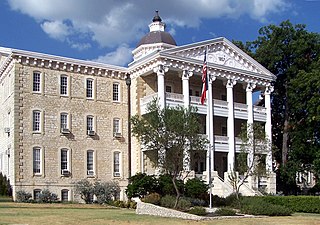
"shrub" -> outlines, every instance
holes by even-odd
[[[97,203],[101,204],[108,203],[114,199],[116,199],[120,192],[120,188],[118,184],[116,182],[110,181],[112,182],[107,182],[101,183],[97,181],[94,184],[93,192],[95,195],[97,199]]]
[[[12,189],[10,184],[10,180],[8,179],[7,179],[6,175],[3,175],[0,171],[0,196],[12,196]]]
[[[218,209],[217,209],[214,214],[220,216],[235,216],[236,214],[235,210],[231,209],[232,208],[223,207]]]
[[[197,178],[193,178],[195,179],[189,179],[185,184],[185,196],[193,198],[197,198],[204,197],[206,194],[207,196],[208,186],[208,185],[204,183],[204,182]]]
[[[192,206],[203,206],[207,205],[206,201],[201,199],[195,198],[185,198],[188,199],[190,201]]]
[[[57,202],[58,200],[57,195],[53,193],[52,193],[47,189],[43,189],[45,190],[42,190],[39,196],[39,200],[38,198],[37,202],[44,203],[48,203]]]
[[[207,214],[205,208],[200,206],[196,206],[192,208],[189,210],[189,213],[201,216],[203,216]]]
[[[168,195],[166,195],[160,199],[160,205],[163,207],[170,208],[174,208],[174,206],[176,199],[174,196]]]
[[[17,191],[16,194],[16,201],[19,202],[29,202],[32,196],[32,194],[27,192],[23,190],[19,191]]]
[[[159,186],[158,189],[158,193],[163,196],[168,195],[176,195],[176,193],[172,180],[172,176],[168,174],[162,174],[164,175],[160,175],[158,179]],[[184,184],[182,180],[176,180],[176,184],[181,194],[184,190]]]
[[[116,207],[123,208],[127,208],[127,206],[126,202],[119,200],[115,200],[112,202],[110,202],[110,204]]]
[[[188,199],[184,198],[180,198],[178,202],[177,209],[185,211],[190,209],[191,205],[191,203]]]
[[[136,197],[140,197],[141,198],[150,193],[157,192],[157,191],[159,187],[158,182],[154,175],[147,175],[144,173],[137,173],[137,174],[129,178],[129,183],[126,190],[126,195],[127,193],[128,198]]]
[[[82,198],[85,202],[86,203],[92,203],[94,191],[94,185],[87,180],[85,179],[78,181],[75,185],[75,189],[76,193],[80,194],[81,200]]]
[[[217,195],[213,195],[212,198],[212,205],[216,207],[226,206],[227,205],[226,203],[226,199],[222,197],[220,197]]]
[[[238,201],[237,197],[235,193],[233,193],[231,194],[225,198],[225,200],[226,206],[237,207],[239,206],[239,199]],[[241,194],[240,197],[241,199]]]
[[[144,198],[143,199],[144,202],[153,204],[158,205],[160,204],[160,195],[157,193],[152,193],[148,195]]]
[[[279,205],[274,205],[265,201],[261,198],[249,197],[241,199],[241,203],[242,207],[241,208],[241,212],[243,213],[255,215],[279,216],[288,216],[292,214],[291,210],[283,206]]]

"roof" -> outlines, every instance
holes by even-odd
[[[138,47],[145,44],[163,43],[164,43],[176,46],[177,45],[175,41],[172,36],[168,32],[160,31],[152,31],[154,32],[150,32],[143,37],[140,41],[137,46]]]

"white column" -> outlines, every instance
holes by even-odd
[[[189,78],[193,75],[193,71],[183,70],[182,75],[182,84],[183,94],[184,106],[187,110],[188,109],[190,105],[189,86]],[[185,171],[190,171],[190,156],[189,147],[186,146],[184,149],[185,152],[184,153],[183,166]],[[185,140],[188,142],[189,142],[189,140]]]
[[[165,72],[169,71],[168,70],[168,68],[161,64],[154,68],[154,72],[157,73],[157,78],[158,96],[158,103],[160,107],[160,109],[164,109],[165,107],[165,85],[164,78]]]
[[[234,126],[234,111],[233,92],[233,87],[236,83],[236,81],[232,79],[228,79],[226,86],[227,90],[227,94],[228,112],[227,126],[228,142],[229,146],[228,157],[228,172],[230,172],[234,171],[235,157],[235,145]]]
[[[271,100],[270,96],[273,90],[273,86],[269,85],[268,85],[265,90],[265,99],[266,117],[266,121],[265,128],[266,136],[268,140],[268,151],[266,159],[266,171],[268,172],[272,172],[272,134],[271,115]]]
[[[189,79],[193,74],[193,72],[192,71],[184,70],[182,74],[182,85],[183,93],[184,107],[187,108],[190,106],[190,102],[189,87]]]
[[[253,114],[253,104],[252,95],[253,89],[257,86],[253,83],[248,83],[246,89],[246,98],[248,115],[247,122],[247,132],[249,140],[249,142],[253,144],[253,122],[254,121]],[[248,149],[248,152],[247,165],[250,167],[253,161],[253,156],[254,158],[253,151],[253,145],[252,145],[250,149]]]

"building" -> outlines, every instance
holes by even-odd
[[[144,172],[151,174],[156,172],[148,160],[148,152],[143,151],[137,140],[128,137],[128,96],[130,97],[130,113],[142,115],[146,114],[146,105],[154,98],[158,98],[161,107],[182,105],[186,107],[190,105],[196,106],[203,125],[202,133],[207,133],[210,142],[214,147],[211,153],[212,157],[208,157],[209,151],[198,154],[190,164],[191,175],[208,179],[208,164],[212,164],[213,191],[224,197],[232,192],[225,173],[233,171],[235,156],[240,150],[240,141],[237,137],[240,131],[241,124],[257,122],[263,123],[267,137],[271,137],[271,117],[270,96],[272,89],[271,83],[276,77],[224,37],[177,47],[175,40],[165,31],[165,26],[157,12],[149,26],[150,32],[144,36],[133,51],[133,62],[126,67],[121,67],[14,49],[0,48],[0,100],[1,104],[0,139],[0,170],[10,178],[14,193],[19,190],[25,190],[32,193],[35,198],[40,190],[48,189],[57,194],[61,200],[76,200],[73,190],[74,183],[85,178],[93,180],[98,179],[103,181],[114,180],[118,181],[122,189],[121,198],[125,197],[124,193],[129,173]],[[241,191],[245,194],[252,195],[257,194],[255,189],[262,185],[267,193],[275,193],[275,175],[272,171],[272,156],[271,149],[265,149],[267,177],[257,182],[252,176]],[[205,50],[207,54],[207,67],[209,79],[209,91],[213,93],[203,106],[200,102],[202,84],[201,77]],[[255,92],[263,92],[265,97],[265,107],[254,106],[252,97]],[[126,87],[126,77],[129,73],[131,85]],[[207,104],[212,105],[211,111]]]

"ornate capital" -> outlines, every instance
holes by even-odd
[[[210,84],[214,82],[216,80],[216,76],[210,74],[209,76],[208,74],[208,80]]]
[[[233,86],[238,82],[234,79],[228,79],[227,82],[226,87],[229,88],[233,88]]]
[[[157,66],[153,68],[153,71],[158,74],[163,74],[167,72],[168,72],[169,68],[168,67],[163,65],[164,64],[161,64],[157,65]]]
[[[246,90],[247,92],[251,91],[252,92],[256,86],[256,83],[250,82],[248,83],[247,84]]]
[[[193,77],[193,71],[185,70],[183,70],[182,73],[182,79],[189,79],[192,75]]]
[[[274,90],[274,87],[270,84],[269,84],[266,86],[265,93],[266,94],[270,95]]]

